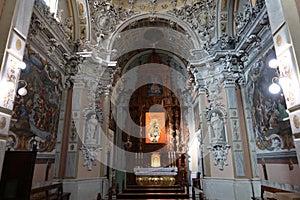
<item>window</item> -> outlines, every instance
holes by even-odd
[[[50,11],[50,12],[55,14],[54,17],[56,15],[57,11],[58,0],[44,0],[44,2],[45,2],[48,7],[49,5]]]

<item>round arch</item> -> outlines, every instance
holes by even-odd
[[[149,13],[145,13],[143,14],[137,15],[129,19],[121,24],[111,36],[109,41],[108,50],[114,50],[115,43],[119,41],[120,36],[121,32],[125,29],[131,24],[137,21],[144,19],[156,17],[156,18],[161,19],[167,20],[173,22],[174,22],[186,32],[186,36],[181,33],[180,32],[181,35],[177,35],[183,43],[184,44],[188,44],[190,49],[186,49],[184,53],[189,56],[191,53],[190,51],[193,49],[200,49],[201,47],[199,38],[193,30],[187,23],[177,18],[176,18],[172,15],[167,14],[163,13],[157,13],[153,14]],[[175,30],[171,33],[171,29],[170,27],[167,31],[171,34],[175,33],[180,34]],[[132,37],[134,37],[134,33],[133,32]],[[134,50],[136,49],[130,49],[130,51]],[[173,43],[171,43],[166,44],[169,45]],[[161,27],[156,27],[159,28]],[[162,27],[165,28],[167,27]]]

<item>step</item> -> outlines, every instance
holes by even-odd
[[[185,192],[185,188],[183,187],[128,187],[122,190],[123,193],[146,193],[150,192],[165,193],[183,193]]]
[[[130,185],[126,187],[128,188],[123,189],[122,193],[117,194],[117,199],[167,199],[189,199],[189,195],[185,187],[180,185],[170,186],[146,186]]]
[[[189,194],[183,193],[119,193],[121,194],[117,194],[117,199],[189,199]]]

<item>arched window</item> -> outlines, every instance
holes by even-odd
[[[50,12],[55,14],[53,15],[56,16],[58,3],[58,0],[44,0],[44,2],[45,2],[48,7],[49,5],[50,11]]]

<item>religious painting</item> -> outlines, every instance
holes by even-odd
[[[46,60],[33,50],[28,48],[25,52],[23,61],[26,63],[26,69],[22,71],[20,79],[27,81],[27,95],[23,96],[16,96],[12,116],[10,130],[19,137],[28,139],[27,143],[29,143],[34,135],[39,142],[38,151],[52,151],[55,146],[59,117],[62,88],[61,75],[52,65],[45,61]],[[18,148],[26,150],[26,145],[18,147]]]
[[[300,104],[300,91],[299,87],[295,87],[297,84],[298,86],[300,82],[297,77],[298,71],[293,49],[292,47],[291,47],[286,50],[282,52],[282,53],[277,59],[280,63],[279,68],[280,78],[281,76],[280,81],[281,87],[282,87],[286,102],[286,105],[288,109]]]
[[[161,78],[159,77],[154,77],[156,78],[151,77],[153,80],[154,78],[153,82],[148,84],[147,87],[148,93],[147,91],[149,97],[150,96],[162,96],[163,92],[163,88],[161,84],[159,84],[163,82],[161,82]]]
[[[165,122],[165,113],[163,112],[146,112],[146,143],[154,144],[157,143],[166,143],[166,139]]]
[[[20,62],[17,58],[12,55],[8,54],[5,63],[4,67],[2,70],[2,77],[0,78],[2,83],[3,83],[3,87],[1,88],[0,103],[0,107],[6,108],[10,110],[13,108],[13,102],[15,95],[16,91],[15,90],[15,85],[19,76],[20,72],[19,66]]]
[[[194,118],[195,132],[197,132],[200,128],[200,117],[199,110],[199,106],[198,102],[197,102],[194,107]]]
[[[10,115],[4,113],[0,113],[0,134],[4,135],[7,134],[9,128],[9,124],[11,117]]]
[[[249,94],[251,99],[250,103],[252,107],[252,113],[254,134],[255,134],[256,147],[258,155],[271,156],[275,153],[278,154],[278,152],[285,153],[290,153],[294,147],[291,128],[290,123],[286,109],[287,109],[285,99],[282,90],[277,94],[271,94],[268,89],[272,82],[273,77],[277,77],[276,69],[273,69],[268,66],[270,60],[276,56],[272,51],[257,67],[253,67],[257,69],[251,71],[248,76],[249,80],[252,80],[253,89],[251,89]]]
[[[87,10],[87,6],[86,2],[81,0],[77,0],[79,21],[80,28],[81,38],[87,38],[88,32],[87,34],[88,28],[88,20],[87,20],[88,18],[86,10]]]
[[[161,167],[160,154],[159,152],[153,152],[151,155],[151,167]]]

